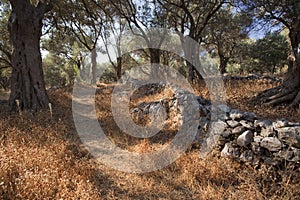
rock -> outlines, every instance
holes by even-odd
[[[274,132],[275,133],[272,126],[267,126],[266,128],[262,128],[260,134],[261,136],[265,137],[269,137],[274,136]]]
[[[257,119],[257,117],[255,113],[251,112],[245,112],[244,114],[244,118],[248,120],[249,121],[254,122],[255,119]]]
[[[288,133],[292,133],[298,135],[300,135],[300,128],[299,126],[296,126],[292,127],[286,127],[278,128],[276,129],[278,133],[283,132]]]
[[[227,123],[231,128],[234,128],[240,125],[240,123],[234,120],[228,120]]]
[[[221,133],[221,136],[225,138],[229,138],[232,134],[231,130],[227,129]]]
[[[247,146],[252,142],[253,142],[254,137],[253,133],[249,130],[246,131],[237,138],[237,144],[242,147],[246,147]]]
[[[257,127],[264,128],[268,127],[272,125],[272,122],[269,120],[255,120],[254,122],[254,126]]]
[[[217,105],[213,105],[208,101],[201,97],[196,97],[199,104],[196,108],[187,106],[188,110],[184,112],[184,115],[190,115],[189,111],[194,111],[195,109],[199,109],[200,124],[198,130],[197,138],[202,145],[201,148],[203,152],[209,152],[214,149],[218,151],[221,149],[221,156],[228,156],[244,162],[249,162],[253,165],[259,165],[263,162],[266,164],[276,166],[284,161],[289,162],[300,162],[300,123],[293,123],[283,119],[274,121],[259,119],[253,112],[244,112],[231,108],[224,104]],[[193,95],[179,90],[178,94],[175,93],[172,100],[166,103],[171,103],[170,108],[176,109],[176,113],[183,109],[181,108],[195,98]],[[153,109],[149,109],[143,104],[138,112],[142,111],[145,113],[149,110],[151,111],[156,109],[157,105],[152,105]],[[162,106],[168,108],[168,107],[169,106]]]
[[[239,126],[237,127],[232,130],[232,134],[238,135],[242,133],[244,130],[245,132],[245,127],[241,126]]]
[[[229,113],[231,110],[231,108],[226,105],[223,104],[216,106],[222,111],[226,113]]]
[[[263,137],[259,136],[255,136],[254,138],[254,142],[256,142],[260,144],[260,143],[263,139]]]
[[[240,153],[238,148],[234,148],[232,145],[232,143],[226,143],[222,151],[221,152],[221,156],[225,156],[223,157],[227,156],[234,157],[236,158],[240,156]]]
[[[229,115],[229,116],[232,120],[239,119],[243,118],[243,113],[241,111],[234,109],[233,110],[232,109]]]
[[[211,131],[216,134],[220,134],[223,133],[228,126],[224,121],[219,120],[215,122],[212,122],[211,125]]]
[[[251,150],[247,150],[243,152],[240,156],[240,160],[244,162],[252,162],[254,158],[254,155],[252,151]]]
[[[267,149],[272,152],[278,151],[281,150],[282,146],[282,144],[278,138],[272,137],[265,137],[265,139],[264,137],[260,143],[260,146]]]
[[[300,148],[300,135],[299,135],[295,132],[290,130],[295,130],[290,127],[284,127],[286,128],[281,128],[278,132],[278,138],[283,141],[287,143],[287,144],[297,148]]]
[[[241,120],[240,123],[241,125],[250,130],[254,130],[255,128],[253,123],[245,120]]]
[[[282,128],[283,127],[288,126],[288,121],[284,120],[286,119],[282,119],[280,120],[274,121],[272,124],[275,130],[278,128]]]
[[[288,122],[288,125],[291,126],[300,127],[300,123],[290,122]]]

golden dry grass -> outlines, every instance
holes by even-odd
[[[286,166],[280,169],[264,166],[257,168],[220,157],[216,154],[200,160],[197,149],[191,149],[183,155],[175,162],[162,170],[143,174],[133,174],[116,171],[109,168],[95,160],[91,156],[83,147],[77,135],[72,118],[71,103],[71,88],[57,90],[49,93],[54,105],[53,119],[47,111],[33,115],[25,112],[20,115],[8,115],[5,106],[0,106],[1,111],[0,116],[0,199],[162,199],[281,199],[300,199],[300,190],[299,186],[300,174],[299,169],[292,166]],[[110,95],[112,91],[112,87],[106,85],[97,95],[97,113],[100,124],[104,127],[106,134],[120,146],[135,151],[146,152],[158,146],[166,134],[173,136],[173,129],[169,127],[160,136],[153,140],[140,140],[124,135],[113,121],[110,109]],[[291,120],[298,121],[299,117],[298,111],[288,111],[283,108],[267,108],[263,106],[253,104],[250,97],[255,93],[271,86],[272,85],[255,82],[242,82],[234,81],[226,84],[229,106],[255,112],[262,116],[274,118],[286,117]],[[134,100],[132,102],[149,101],[158,97],[154,95]],[[200,92],[207,93],[203,87]]]

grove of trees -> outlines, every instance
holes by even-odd
[[[134,62],[141,64],[145,62],[156,63],[172,63],[182,70],[192,83],[201,81],[206,72],[201,68],[200,57],[201,51],[199,47],[204,48],[208,52],[207,56],[217,57],[219,61],[219,69],[221,74],[229,72],[233,65],[238,66],[239,71],[258,73],[272,73],[281,72],[288,63],[287,59],[290,54],[294,59],[289,68],[287,78],[281,85],[258,94],[257,99],[269,104],[288,103],[292,106],[298,105],[300,98],[300,64],[298,52],[300,40],[300,0],[245,0],[241,1],[229,0],[206,0],[200,1],[188,0],[82,0],[72,1],[60,0],[0,0],[0,87],[6,90],[10,88],[9,104],[12,110],[17,110],[16,99],[19,103],[19,107],[26,110],[35,111],[48,108],[50,104],[46,89],[47,86],[63,86],[68,84],[72,85],[76,76],[80,70],[87,70],[92,76],[91,84],[97,83],[98,79],[97,53],[107,54],[109,58],[108,64],[114,72],[115,79],[120,78],[124,69],[129,67]],[[130,32],[138,38],[134,42],[143,42],[149,48],[127,54],[122,56],[120,40],[126,32]],[[182,55],[192,62],[187,62],[179,57],[160,50],[162,43],[171,41],[182,50]],[[113,60],[108,49],[107,45],[113,45],[117,58]],[[253,36],[259,28],[263,35],[255,40]],[[192,45],[187,41],[188,36],[197,42],[200,46]],[[87,60],[91,62],[90,69],[83,69]],[[179,40],[170,39],[172,33],[178,34]],[[103,42],[104,46],[98,46],[99,41]]]

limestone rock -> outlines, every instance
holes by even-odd
[[[221,156],[225,156],[236,157],[236,158],[240,156],[240,153],[238,148],[234,148],[232,145],[232,143],[226,143],[222,151],[221,152]]]
[[[284,120],[286,119],[282,119],[280,120],[275,121],[271,124],[273,125],[274,129],[281,128],[287,126],[288,126],[288,121]]]
[[[254,126],[258,128],[258,127],[263,128],[264,128],[268,127],[272,125],[272,122],[269,120],[255,120],[254,122]]]
[[[260,146],[265,148],[272,152],[278,151],[281,150],[282,146],[282,145],[281,141],[277,138],[273,137],[265,137],[265,139],[264,137],[260,143]]]
[[[232,130],[232,134],[238,135],[242,133],[244,130],[245,132],[245,127],[241,126],[239,126],[237,127]]]
[[[255,119],[257,119],[257,117],[255,113],[251,112],[245,112],[244,114],[244,118],[248,120],[249,121],[254,122]]]
[[[231,109],[229,106],[223,104],[216,106],[222,111],[226,113],[228,113],[232,110]]]
[[[229,138],[232,134],[231,130],[229,129],[227,129],[221,133],[221,136],[225,138]]]
[[[240,125],[240,123],[234,120],[228,120],[227,123],[231,128],[234,128]]]
[[[274,131],[272,126],[268,126],[266,127],[261,129],[260,135],[264,137],[269,137],[274,136]]]
[[[225,129],[229,126],[223,121],[219,120],[215,122],[212,122],[211,125],[211,131],[216,134],[220,134],[225,131]]]
[[[231,110],[231,111],[229,115],[232,120],[239,119],[243,118],[243,113],[241,111],[235,109]]]
[[[278,130],[278,138],[283,141],[287,143],[289,145],[293,146],[297,148],[300,148],[300,135],[299,135],[295,132],[294,132],[290,130],[294,130],[290,128],[292,127],[288,127],[284,128],[281,128],[279,132]]]
[[[254,130],[255,128],[253,123],[249,121],[243,120],[241,120],[240,123],[241,125],[250,130]]]
[[[246,147],[247,146],[253,141],[254,137],[253,133],[249,130],[246,131],[240,135],[237,139],[237,144],[242,147]]]

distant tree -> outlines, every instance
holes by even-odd
[[[11,59],[12,59],[11,51],[12,49],[9,40],[9,33],[7,28],[7,24],[9,17],[10,12],[9,3],[7,2],[3,2],[0,8],[0,58],[0,87],[1,87],[6,90],[9,88],[10,84],[11,69],[12,65]]]
[[[211,47],[216,48],[219,58],[220,62],[219,69],[222,74],[226,73],[227,64],[234,55],[232,54],[237,53],[233,50],[235,50],[241,41],[247,38],[252,23],[252,19],[248,15],[234,11],[232,6],[228,5],[229,6],[223,7],[217,12],[210,22],[207,27],[207,36],[203,41]]]
[[[161,47],[166,37],[167,33],[165,28],[167,24],[165,13],[161,6],[158,4],[156,0],[150,1],[119,0],[119,1],[109,0],[114,6],[117,15],[126,20],[129,27],[133,34],[143,39],[143,40],[148,48],[150,59],[150,63],[154,63],[159,64],[161,55],[160,47]]]
[[[66,1],[62,1],[56,4],[57,11],[59,14],[59,20],[63,20],[63,27],[76,38],[78,42],[90,52],[91,56],[91,73],[92,71],[91,83],[97,83],[97,60],[96,62],[98,48],[97,44],[100,39],[102,28],[104,23],[103,19],[106,19],[103,17],[105,14],[105,5],[103,8],[103,2],[99,1],[89,0],[81,0],[76,2]]]
[[[72,85],[78,72],[78,70],[77,66],[73,63],[66,59],[58,55],[49,52],[43,60],[43,66],[45,74],[45,81],[47,85],[52,87],[55,86],[59,87],[61,86]]]
[[[256,66],[257,64],[261,69],[262,67],[261,71],[268,71],[274,73],[275,73],[277,67],[281,68],[286,62],[287,64],[287,59],[289,52],[289,48],[290,50],[289,44],[285,36],[278,34],[280,33],[274,32],[276,33],[267,33],[264,38],[257,40],[252,47],[252,52],[251,52],[253,59],[257,60]]]
[[[114,16],[111,16],[112,20],[106,20],[106,23],[104,24],[105,28],[104,27],[101,33],[101,37],[104,44],[105,51],[109,59],[110,64],[111,64],[114,69],[117,79],[120,79],[122,74],[122,44],[122,38],[127,29],[127,24],[124,19],[122,19],[118,16],[112,17]],[[114,55],[116,56],[116,60],[112,60],[115,58],[111,55],[110,49],[108,48],[112,47],[114,51]]]
[[[89,52],[82,44],[77,41],[73,34],[69,32],[69,30],[62,27],[60,28],[62,29],[53,28],[46,38],[42,39],[42,49],[43,49],[52,54],[58,56],[66,62],[67,62],[71,65],[76,65],[77,69],[81,69],[85,58],[88,56]]]
[[[189,69],[189,80],[194,83],[196,73],[201,80],[202,76],[198,70],[202,70],[202,75],[204,72],[201,68],[197,69],[200,65],[199,55],[200,53],[199,47],[194,45],[190,45],[187,41],[187,36],[200,44],[202,43],[205,36],[205,30],[207,26],[214,16],[225,4],[229,2],[224,0],[208,1],[203,1],[167,0],[158,0],[163,7],[169,12],[169,23],[174,29],[180,33],[180,37],[185,56],[190,62],[186,62]]]

